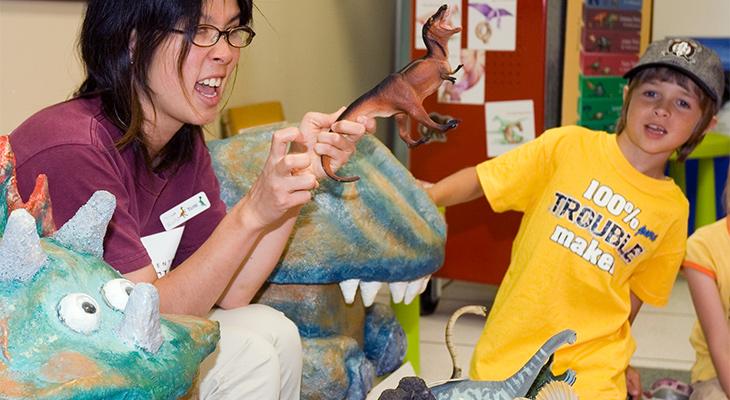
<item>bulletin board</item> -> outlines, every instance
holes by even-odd
[[[512,242],[518,230],[521,214],[516,212],[494,213],[485,199],[481,198],[475,201],[446,208],[446,217],[448,231],[444,266],[436,273],[438,277],[493,284],[500,283],[509,263]],[[535,135],[539,135],[545,126],[546,71],[551,66],[547,65],[547,1],[516,0],[515,51],[485,51],[485,102],[529,99],[533,101]],[[432,142],[410,150],[409,157],[409,167],[415,177],[427,181],[434,182],[465,167],[475,165],[487,159],[487,145],[486,132],[490,122],[485,120],[485,106],[481,104],[441,104],[435,95],[425,99],[424,106],[427,111],[452,116],[461,121],[457,128],[448,132],[446,142]],[[411,60],[426,55],[425,50],[416,49],[412,39],[411,44]],[[416,19],[416,0],[411,0],[411,21]],[[411,136],[419,136],[417,123],[411,123]],[[461,34],[461,48],[467,48],[467,34]],[[467,12],[462,12],[462,27],[467,28]],[[420,32],[415,31],[416,25],[411,23],[412,37],[420,37]],[[462,10],[467,10],[468,0],[461,1]]]

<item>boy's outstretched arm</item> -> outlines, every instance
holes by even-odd
[[[720,384],[726,396],[730,397],[730,332],[724,315],[722,302],[717,285],[711,277],[691,268],[682,268],[688,283],[693,303],[706,340],[712,361]]]
[[[476,172],[476,168],[472,166],[461,170],[439,181],[426,189],[427,193],[437,206],[445,207],[462,203],[475,199],[484,195]]]

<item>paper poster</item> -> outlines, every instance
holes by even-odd
[[[422,38],[422,28],[426,21],[444,4],[448,5],[451,12],[449,24],[454,27],[458,27],[462,25],[462,19],[461,0],[416,0],[415,23],[415,32],[414,36],[416,49],[427,49]],[[461,48],[461,32],[450,37],[448,46],[449,50],[452,54],[456,51]]]
[[[480,50],[462,49],[457,53],[449,55],[449,61],[452,68],[457,68],[458,65],[463,65],[457,73],[453,75],[456,79],[455,84],[445,80],[440,87],[438,93],[438,102],[443,103],[476,104],[483,104],[485,97],[485,52]]]
[[[495,157],[535,138],[534,108],[532,100],[517,100],[519,101],[485,102],[485,119],[487,130],[487,157]]]
[[[514,51],[516,47],[517,0],[468,0],[467,15],[467,28],[465,29],[467,37],[467,47],[471,49],[480,49],[494,51]]]
[[[165,231],[155,234],[146,236],[141,238],[142,243],[151,259],[159,279],[168,273],[173,261],[183,233],[184,225],[171,230]]]

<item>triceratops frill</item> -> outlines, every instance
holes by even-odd
[[[166,399],[179,398],[188,392],[197,373],[199,364],[215,347],[219,337],[218,323],[192,317],[168,316],[160,318],[158,294],[153,285],[143,283],[135,285],[124,279],[101,259],[104,233],[115,206],[115,198],[107,192],[97,192],[57,233],[51,219],[51,210],[45,177],[39,177],[34,193],[26,204],[21,201],[15,182],[14,161],[7,137],[0,137],[0,193],[7,201],[0,201],[0,228],[3,234],[0,244],[0,399],[34,398],[39,399],[73,398],[78,399]]]

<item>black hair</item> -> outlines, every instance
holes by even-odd
[[[118,150],[132,144],[141,151],[150,169],[157,172],[176,167],[191,159],[196,136],[202,136],[202,129],[199,125],[184,124],[160,152],[157,156],[154,166],[147,150],[147,143],[142,126],[144,119],[140,99],[142,95],[151,101],[151,90],[149,86],[147,72],[157,49],[176,28],[190,33],[199,22],[206,0],[89,0],[79,39],[81,55],[86,72],[86,78],[77,91],[76,96],[100,96],[104,115],[125,134],[115,143]],[[242,27],[249,25],[252,19],[252,0],[229,0],[237,2],[241,12],[239,23]],[[178,59],[178,73],[182,81],[182,68],[192,42],[188,40],[183,43]]]
[[[626,128],[627,116],[632,94],[637,87],[646,82],[656,81],[663,82],[672,82],[697,95],[702,114],[689,139],[677,149],[677,160],[683,162],[702,140],[707,129],[715,114],[715,102],[707,93],[688,76],[681,72],[670,67],[662,67],[645,68],[636,73],[630,80],[628,86],[628,91],[626,95],[619,119],[616,126],[616,131],[619,135]]]

